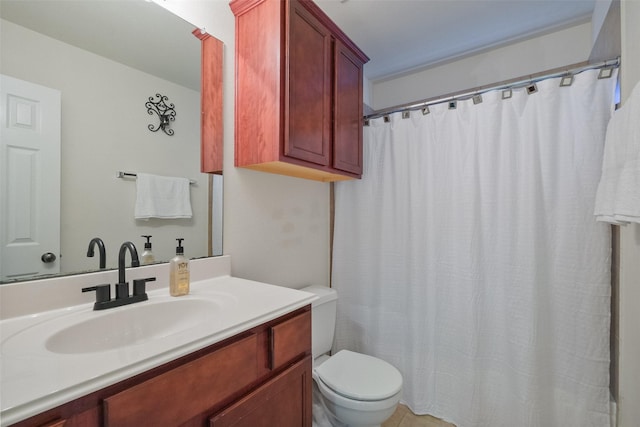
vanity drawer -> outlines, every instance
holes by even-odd
[[[180,425],[199,413],[207,410],[217,403],[225,400],[255,381],[258,376],[255,357],[258,341],[254,334],[193,361],[104,399],[104,414],[105,426],[131,427]]]
[[[299,315],[273,326],[269,328],[270,348],[269,368],[273,370],[293,361],[302,355],[309,354],[311,347],[311,311],[307,310]]]

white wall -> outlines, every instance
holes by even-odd
[[[597,38],[603,26],[608,12],[612,4],[613,0],[602,0],[595,2],[594,10],[591,21],[592,35],[592,45],[595,44]]]
[[[441,65],[392,79],[373,82],[371,100],[373,109],[377,110],[418,101],[491,84],[584,61],[589,58],[591,47],[591,23],[584,23],[532,39],[512,44]]]
[[[618,427],[633,427],[638,426],[640,418],[640,352],[640,311],[638,307],[640,303],[640,225],[620,226],[620,299],[619,337],[620,341],[619,354],[619,376]],[[633,0],[621,0],[622,49],[621,72],[621,87],[623,106],[631,91],[640,80],[640,24],[640,2]]]
[[[7,21],[1,21],[2,58],[0,72],[18,78],[60,90],[62,95],[61,229],[61,268],[64,273],[98,268],[98,258],[86,258],[87,245],[92,237],[100,237],[106,242],[108,267],[117,267],[117,251],[122,242],[132,240],[141,251],[144,240],[140,235],[151,234],[156,260],[168,260],[175,255],[176,237],[184,237],[187,256],[203,256],[207,254],[207,216],[208,186],[207,175],[200,173],[199,93],[50,38]],[[187,177],[198,181],[198,185],[191,188],[193,216],[191,220],[162,220],[138,221],[134,219],[135,181],[114,178],[118,170]],[[176,131],[174,136],[150,132],[146,126],[151,123],[157,124],[157,118],[147,114],[144,103],[158,92],[168,96],[176,106],[177,116],[171,127]]]
[[[192,1],[166,0],[158,3],[224,42],[224,72],[223,76],[224,94],[224,253],[231,255],[232,274],[236,276],[295,288],[309,285],[327,285],[329,280],[329,184],[257,172],[234,167],[234,85],[235,21],[227,0]]]

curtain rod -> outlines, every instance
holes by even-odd
[[[474,88],[435,97],[411,103],[399,105],[376,111],[364,116],[364,120],[374,119],[398,112],[416,110],[418,110],[428,106],[456,100],[463,100],[470,99],[477,95],[492,91],[517,88],[527,86],[537,82],[551,78],[573,75],[592,69],[615,68],[619,66],[620,62],[620,57],[614,59],[593,63],[583,62],[553,69],[530,75],[504,81],[489,85]]]

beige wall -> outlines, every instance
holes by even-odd
[[[512,44],[401,77],[372,83],[370,96],[373,109],[377,110],[418,101],[516,78],[584,61],[588,59],[591,48],[591,23],[584,23],[529,40]]]
[[[619,376],[618,427],[632,427],[637,426],[640,419],[640,353],[640,311],[638,307],[640,303],[640,225],[620,226],[620,289],[619,350],[620,354],[619,365]],[[640,2],[633,0],[621,0],[621,7],[622,53],[621,72],[621,87],[623,106],[631,91],[640,80]]]

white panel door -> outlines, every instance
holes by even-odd
[[[0,162],[0,280],[27,279],[32,276],[58,273],[60,269],[60,146],[61,95],[59,91],[0,74],[1,109]]]

